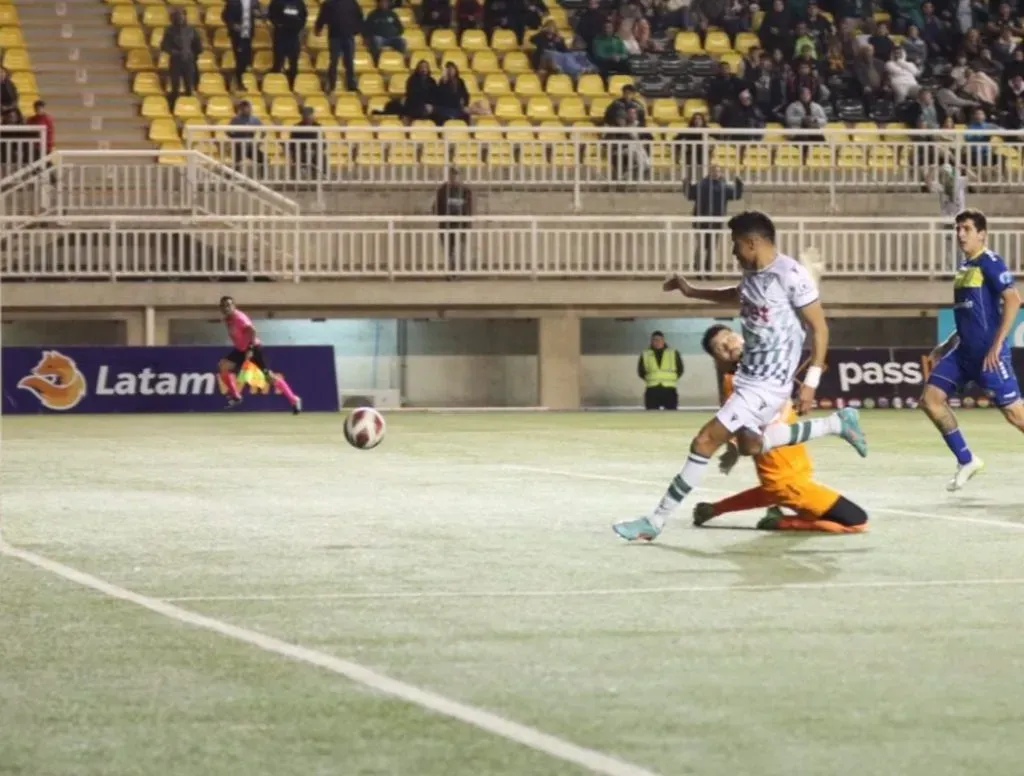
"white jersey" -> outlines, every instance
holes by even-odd
[[[740,298],[740,312],[744,345],[735,380],[736,384],[766,384],[790,388],[799,365],[805,336],[804,326],[796,311],[818,299],[819,294],[815,282],[805,267],[793,257],[779,253],[773,263],[760,271],[746,271],[738,287]]]

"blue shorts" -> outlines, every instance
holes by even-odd
[[[969,384],[974,383],[989,396],[997,407],[1008,406],[1021,398],[1019,384],[1013,369],[1009,353],[1004,354],[995,370],[984,370],[981,359],[965,359],[954,349],[936,364],[929,376],[927,383],[942,389],[948,395],[961,394]]]

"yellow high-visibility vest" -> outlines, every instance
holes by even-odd
[[[661,356],[661,363],[659,365],[654,349],[648,349],[643,352],[643,362],[645,370],[645,378],[647,387],[675,387],[679,378],[676,368],[676,351],[671,348],[665,348]]]

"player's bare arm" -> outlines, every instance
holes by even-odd
[[[829,339],[829,330],[823,307],[819,299],[797,310],[798,314],[808,330],[811,350],[810,363],[804,380],[801,385],[796,410],[802,416],[812,408],[817,387],[824,367],[827,354]]]
[[[1013,326],[1021,306],[1021,298],[1016,288],[1012,287],[1004,290],[1001,295],[1003,307],[1000,325],[997,331],[983,363],[984,370],[992,371],[998,368],[1002,349]]]
[[[740,299],[737,285],[712,289],[698,288],[689,283],[683,276],[676,274],[666,280],[662,286],[664,291],[669,292],[677,290],[681,292],[684,297],[724,305],[738,305]]]

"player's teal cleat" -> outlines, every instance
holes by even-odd
[[[837,414],[841,421],[841,430],[839,436],[855,448],[861,457],[867,457],[868,449],[866,437],[861,427],[859,420],[859,414],[857,410],[852,408],[845,408],[838,411]]]
[[[639,540],[650,541],[656,538],[660,534],[661,530],[653,525],[647,517],[644,517],[636,519],[613,524],[613,530],[622,538],[628,541],[635,541]]]

